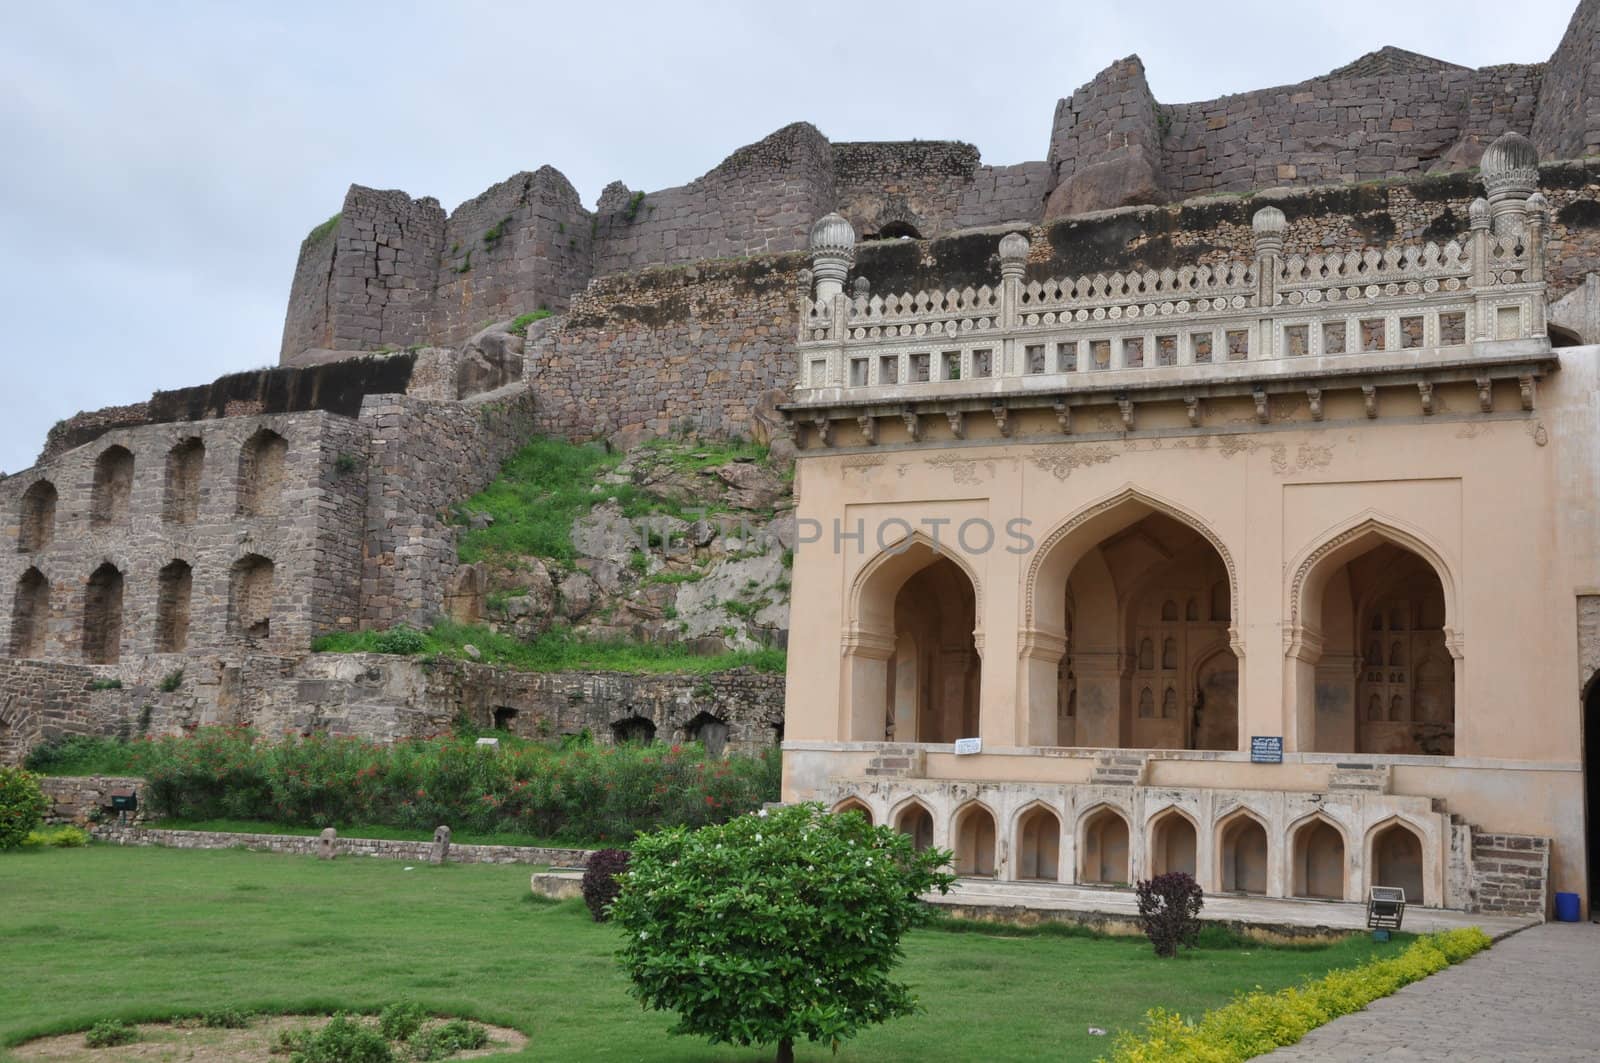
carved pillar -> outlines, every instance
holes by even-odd
[[[1332,752],[1358,752],[1359,721],[1362,707],[1357,704],[1357,684],[1360,659],[1358,654],[1338,654],[1324,653],[1314,666],[1313,707],[1313,749]]]
[[[1024,701],[1023,727],[1019,735],[1022,741],[1031,746],[1054,746],[1059,744],[1058,717],[1058,703],[1060,698],[1059,665],[1065,654],[1067,643],[1063,636],[1037,630],[1021,632],[1018,690]]]
[[[1288,641],[1284,674],[1284,696],[1283,739],[1285,751],[1305,752],[1317,749],[1317,684],[1316,665],[1323,652],[1323,641],[1321,633],[1302,625],[1287,632]]]
[[[844,664],[842,671],[845,685],[840,707],[841,716],[840,739],[847,741],[883,742],[885,738],[888,701],[888,661],[894,655],[895,641],[893,635],[857,630],[846,635],[842,645]]]
[[[1125,684],[1120,653],[1113,651],[1096,653],[1074,652],[1074,669],[1077,685],[1078,745],[1115,748],[1122,747],[1128,729],[1123,718],[1123,688]]]
[[[1273,312],[1276,302],[1276,291],[1285,231],[1287,226],[1286,217],[1277,207],[1266,206],[1257,211],[1252,219],[1256,257],[1259,357],[1274,358],[1279,356],[1278,341],[1273,324]]]
[[[1471,277],[1470,282],[1474,297],[1473,318],[1470,339],[1476,341],[1491,338],[1492,332],[1487,297],[1490,284],[1489,257],[1489,210],[1487,201],[1481,197],[1474,200],[1469,209],[1471,232],[1470,237]]]

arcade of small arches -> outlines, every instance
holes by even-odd
[[[963,796],[931,793],[853,794],[832,803],[833,813],[856,812],[911,837],[918,851],[935,846],[952,850],[957,875],[1006,881],[1118,887],[1165,872],[1184,872],[1194,876],[1208,893],[1343,901],[1361,899],[1372,885],[1399,886],[1411,904],[1444,907],[1444,865],[1449,845],[1438,818],[1421,807],[1403,810],[1317,805],[1306,794],[1286,803],[1274,795],[1247,792],[1223,802],[1184,793],[1164,802],[1099,789],[1051,794],[1042,792]]]
[[[1222,542],[1191,515],[1129,491],[1068,521],[1036,549],[1027,575],[1026,614],[1020,631],[1022,743],[1032,746],[1226,751],[1241,749],[1237,569]],[[1448,568],[1421,539],[1375,518],[1332,536],[1291,570],[1288,659],[1294,686],[1302,752],[1453,755],[1459,640],[1452,637]],[[863,568],[851,592],[842,740],[943,743],[980,735],[978,705],[986,668],[1006,666],[984,658],[980,580],[960,555],[915,535],[888,548]]]

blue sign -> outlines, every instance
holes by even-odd
[[[1283,763],[1283,740],[1281,736],[1252,736],[1250,750],[1252,763]]]

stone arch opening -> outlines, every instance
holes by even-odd
[[[1371,836],[1368,865],[1371,870],[1369,884],[1373,886],[1394,886],[1403,889],[1408,904],[1425,905],[1429,903],[1425,888],[1424,861],[1424,847],[1421,835],[1405,823],[1395,820],[1378,828]]]
[[[95,463],[91,495],[90,514],[92,526],[107,527],[124,523],[129,515],[135,468],[135,460],[131,451],[119,445],[113,445],[101,453]]]
[[[707,711],[701,711],[686,725],[685,734],[688,741],[701,743],[709,756],[721,756],[726,748],[730,731],[729,724],[721,718]]]
[[[86,588],[82,629],[82,649],[84,660],[94,664],[111,664],[119,661],[122,638],[124,593],[124,576],[114,565],[106,561],[91,574]]]
[[[886,551],[865,568],[853,596],[851,630],[847,637],[848,735],[855,741],[944,742],[978,735],[981,663],[975,631],[978,593],[970,571],[918,535]]]
[[[1292,894],[1297,897],[1342,900],[1346,894],[1346,848],[1343,834],[1334,824],[1320,816],[1314,816],[1295,830],[1293,836]]]
[[[40,658],[45,656],[46,638],[50,613],[51,589],[49,581],[37,567],[31,567],[19,578],[14,595],[9,655],[18,658]]]
[[[1060,819],[1052,809],[1042,805],[1034,805],[1023,812],[1017,822],[1017,840],[1015,850],[1017,854],[1016,877],[1021,879],[1059,881],[1060,876],[1059,857],[1062,825]]]
[[[1194,822],[1177,808],[1169,808],[1151,819],[1149,830],[1149,857],[1151,875],[1157,875],[1181,872],[1197,878],[1198,835]]]
[[[917,226],[907,220],[901,219],[889,220],[881,225],[876,234],[865,239],[894,240],[921,240],[922,236]]]
[[[634,744],[645,745],[655,742],[657,728],[652,720],[636,715],[610,724],[613,740],[617,744]]]
[[[993,877],[996,865],[997,833],[994,815],[985,807],[974,801],[958,811],[955,820],[955,872],[959,875],[973,877]]]
[[[257,642],[271,637],[271,622],[273,611],[275,565],[271,560],[259,554],[249,554],[233,564],[230,576],[230,600],[229,621],[230,633]]]
[[[848,812],[855,812],[863,816],[869,825],[875,822],[871,809],[865,802],[855,797],[850,797],[838,803],[831,811],[836,815]]]
[[[53,541],[59,492],[49,480],[38,480],[22,494],[19,518],[18,553],[38,552],[46,548]]]
[[[1232,564],[1217,538],[1188,515],[1131,491],[1076,516],[1044,541],[1030,569],[1023,665],[1030,744],[1111,748],[1238,749],[1239,669],[1233,650]]]
[[[1252,814],[1241,812],[1224,821],[1218,836],[1221,863],[1219,879],[1222,891],[1255,895],[1266,895],[1268,889],[1269,867],[1268,838],[1265,825]]]
[[[514,730],[514,724],[519,715],[519,711],[511,707],[502,706],[492,709],[492,726],[494,730],[510,733]]]
[[[1079,881],[1091,884],[1126,885],[1131,881],[1130,856],[1130,833],[1128,821],[1119,811],[1109,806],[1101,806],[1086,816],[1081,829]]]
[[[183,525],[192,523],[198,518],[200,490],[206,448],[200,437],[190,437],[173,446],[167,453],[163,503],[163,521]]]
[[[248,517],[270,517],[279,515],[285,475],[288,445],[283,436],[264,427],[251,436],[241,449],[238,478],[238,515]]]
[[[932,848],[933,844],[934,821],[931,812],[919,802],[912,801],[899,811],[894,820],[895,830],[912,838],[914,849],[919,852]]]
[[[191,565],[182,560],[174,560],[161,569],[158,575],[156,635],[155,644],[157,653],[177,653],[186,650],[191,620],[191,607],[193,578]]]
[[[1332,549],[1309,562],[1303,576],[1292,655],[1296,658],[1296,718],[1313,739],[1306,747],[1321,752],[1454,755],[1458,663],[1452,650],[1451,583],[1436,557],[1423,556],[1419,543],[1405,541],[1390,530],[1371,524],[1335,541]]]

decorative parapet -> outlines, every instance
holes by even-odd
[[[1285,217],[1270,205],[1255,214],[1255,258],[1171,269],[1023,281],[1027,241],[1016,232],[1001,239],[1001,277],[994,286],[883,295],[850,294],[838,278],[821,279],[802,305],[795,407],[876,406],[936,399],[987,398],[999,403],[1010,396],[1149,388],[1169,384],[1205,384],[1277,376],[1349,375],[1377,369],[1453,365],[1494,356],[1547,354],[1543,269],[1544,202],[1519,171],[1512,180],[1497,180],[1491,201],[1475,202],[1468,240],[1283,256]],[[816,257],[837,272],[849,250],[831,247]],[[1519,143],[1501,153],[1523,162],[1527,153]],[[838,228],[830,217],[818,223],[818,232]]]

